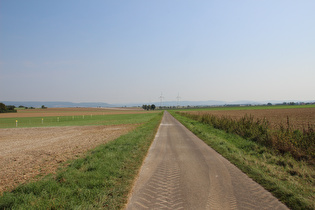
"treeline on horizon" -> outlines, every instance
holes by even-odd
[[[153,104],[151,105],[142,105],[142,108],[145,110],[155,110],[156,106]]]
[[[17,112],[17,110],[15,110],[16,107],[12,105],[5,105],[4,103],[0,103],[0,113],[6,113],[13,112]]]
[[[5,105],[5,104],[0,102],[0,113],[12,113],[17,112],[17,109],[15,108],[24,109],[35,109],[35,107],[29,107],[21,105],[17,107],[13,105]],[[47,108],[44,104],[43,106],[42,104],[41,109],[45,109]]]

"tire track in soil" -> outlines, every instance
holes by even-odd
[[[138,199],[135,203],[135,209],[151,209],[155,208],[162,209],[185,209],[182,205],[183,203],[180,184],[180,171],[179,166],[169,161],[167,163],[163,163],[159,165],[154,174],[144,188],[144,189],[140,194]]]
[[[217,158],[215,161],[220,162],[220,166],[216,167],[211,167],[213,172],[209,174],[210,184],[209,195],[208,197],[206,209],[237,209],[237,202],[234,193],[231,178],[231,176],[227,168],[220,159],[221,158]]]
[[[258,207],[261,209],[288,209],[285,205],[277,200],[271,193],[266,190],[260,185],[254,181],[241,171],[235,166],[226,160],[228,166],[229,172],[234,179],[232,184],[235,191],[234,193],[237,202],[237,206],[241,209],[254,209]]]

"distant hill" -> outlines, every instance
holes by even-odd
[[[291,102],[298,103],[302,102],[309,103],[314,103],[315,101],[315,100],[297,101],[299,100],[288,100],[278,101],[274,100],[266,101],[249,101],[245,100],[241,101],[223,101],[210,100],[206,101],[180,101],[179,103],[176,101],[163,101],[162,106],[178,106],[176,105],[185,106],[215,106],[234,105],[262,105],[270,103],[274,105],[277,104],[281,104],[284,102]],[[151,102],[149,103],[136,103],[132,104],[116,105],[119,106],[141,106],[144,104],[155,104],[157,107],[160,106],[160,102]]]
[[[3,101],[1,102],[7,105],[13,105],[17,107],[21,105],[24,106],[29,107],[33,107],[38,108],[42,106],[43,105],[50,108],[67,107],[112,107],[115,105],[111,105],[107,103],[99,102],[84,102],[80,103],[66,102],[49,102],[27,101]]]

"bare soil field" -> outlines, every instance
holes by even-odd
[[[250,110],[229,110],[201,111],[197,113],[201,114],[208,113],[217,116],[229,116],[235,119],[239,119],[245,115],[250,115],[256,118],[261,119],[266,118],[270,123],[274,127],[278,127],[282,123],[285,127],[287,123],[287,117],[289,117],[289,121],[292,128],[296,129],[300,129],[307,128],[309,124],[314,127],[315,123],[315,108],[296,108],[292,109],[272,109]],[[198,112],[191,112],[195,114]]]
[[[144,110],[140,108],[49,108],[47,109],[25,109],[17,110],[17,113],[2,113],[0,114],[0,118],[22,117],[40,117],[59,116],[66,116],[87,115],[96,115],[117,114],[131,114],[142,113],[146,110]]]
[[[57,127],[35,128],[17,128],[0,129],[0,194],[5,191],[10,190],[17,186],[19,184],[34,180],[40,176],[37,175],[45,175],[49,173],[54,173],[61,163],[65,162],[67,160],[75,158],[81,155],[88,150],[94,148],[99,145],[115,139],[121,135],[125,134],[134,129],[138,125],[112,125],[108,126],[77,126]]]

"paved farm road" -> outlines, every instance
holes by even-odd
[[[287,209],[287,207],[281,203],[267,191],[251,179],[189,131],[167,112],[165,112],[160,127],[146,159],[142,167],[126,208],[129,209],[218,209]]]

